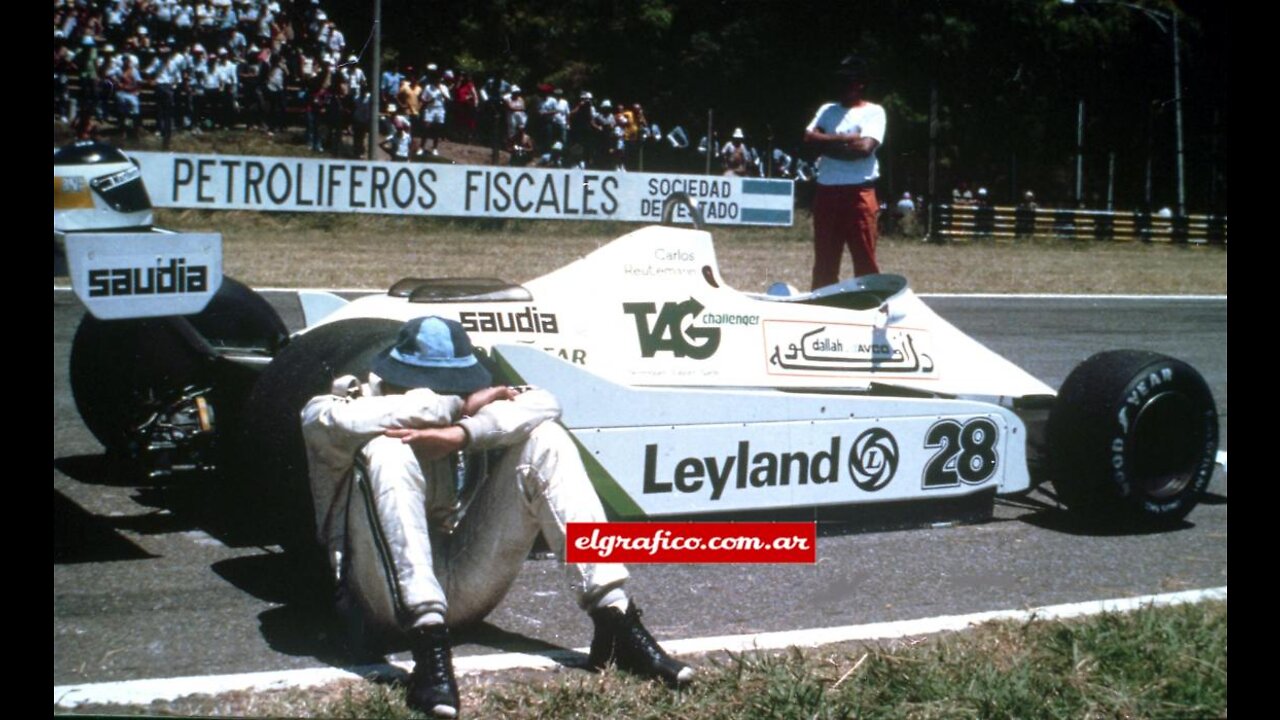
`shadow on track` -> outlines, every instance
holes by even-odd
[[[124,537],[118,530],[118,523],[90,513],[55,489],[54,493],[54,564],[86,563],[145,559],[155,557]]]
[[[388,667],[388,673],[375,672],[387,662],[387,655],[408,650],[407,644],[382,645],[364,641],[364,633],[357,617],[348,617],[336,610],[324,568],[307,567],[281,552],[267,552],[260,555],[225,560],[214,564],[211,568],[230,584],[262,600],[281,605],[259,614],[260,631],[267,645],[282,654],[299,657],[310,657],[334,667],[372,669],[376,675],[392,681],[399,679],[399,674]],[[453,638],[455,647],[470,644],[485,646],[497,651],[542,655],[568,668],[586,667],[587,656],[574,650],[506,630],[485,621],[456,629]]]
[[[1044,529],[1080,537],[1115,537],[1153,535],[1187,530],[1195,527],[1194,523],[1184,519],[1172,524],[1153,524],[1118,527],[1103,520],[1078,516],[1068,511],[1060,504],[1050,488],[1044,485],[1024,495],[997,498],[995,502],[1000,506],[1027,511],[1013,520]],[[1226,496],[1206,492],[1200,503],[1206,505],[1226,505]]]

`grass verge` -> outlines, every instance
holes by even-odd
[[[1172,719],[1226,717],[1227,705],[1227,610],[1225,601],[1099,615],[1075,621],[990,622],[967,632],[874,644],[852,643],[807,650],[718,655],[697,659],[702,674],[692,689],[676,692],[617,673],[589,674],[577,669],[463,677],[464,716],[516,720],[575,718],[684,718],[690,720],[780,718],[1167,718]],[[404,705],[399,686],[345,681],[321,689],[228,694],[214,698],[195,696],[170,703],[128,707],[110,706],[82,707],[77,711],[103,713],[391,718],[414,717]]]
[[[155,221],[161,226],[191,231],[220,231],[224,238],[224,265],[227,273],[254,286],[386,288],[403,277],[494,276],[521,283],[556,269],[639,226],[627,223],[513,220],[482,220],[387,216],[227,211],[159,210]],[[1042,238],[1014,241],[989,241],[936,245],[905,237],[883,237],[877,252],[883,271],[905,275],[917,292],[1160,294],[1226,294],[1227,255],[1226,248],[1109,242],[1084,242]],[[782,281],[807,290],[813,255],[807,212],[801,211],[793,228],[713,227],[721,273],[732,286],[744,291],[763,291],[771,282]],[[844,275],[850,274],[849,261],[844,261]]]

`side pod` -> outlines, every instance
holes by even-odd
[[[499,365],[513,380],[546,388],[558,397],[563,408],[562,422],[573,434],[602,499],[621,517],[659,516],[955,498],[981,492],[1017,493],[1030,487],[1026,458],[1026,427],[1010,409],[979,401],[771,390],[631,387],[618,385],[532,347],[499,344],[494,351]]]

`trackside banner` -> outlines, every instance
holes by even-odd
[[[658,221],[664,199],[674,192],[686,192],[696,201],[708,223],[721,224],[790,226],[793,221],[793,186],[791,181],[663,174],[293,158],[134,152],[155,207],[305,212],[327,212],[580,220]],[[687,221],[687,214],[680,208],[676,218]]]

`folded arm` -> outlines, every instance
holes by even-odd
[[[821,153],[838,159],[849,160],[855,160],[870,156],[880,144],[873,138],[861,136],[858,132],[848,133],[826,133],[821,127],[806,131],[804,138],[804,143],[818,148]]]
[[[324,436],[326,444],[349,446],[354,450],[368,440],[382,434],[389,429],[439,427],[453,424],[463,413],[463,400],[457,396],[439,395],[427,389],[416,389],[400,395],[348,398],[328,395],[315,397],[302,410],[302,422],[305,435],[314,437]]]
[[[558,402],[552,394],[544,390],[515,388],[500,386],[480,390],[468,397],[463,404],[462,419],[446,427],[391,429],[384,434],[414,446],[415,450],[429,459],[435,459],[459,450],[485,450],[515,445],[527,439],[534,429],[543,422],[560,418],[560,408]]]

